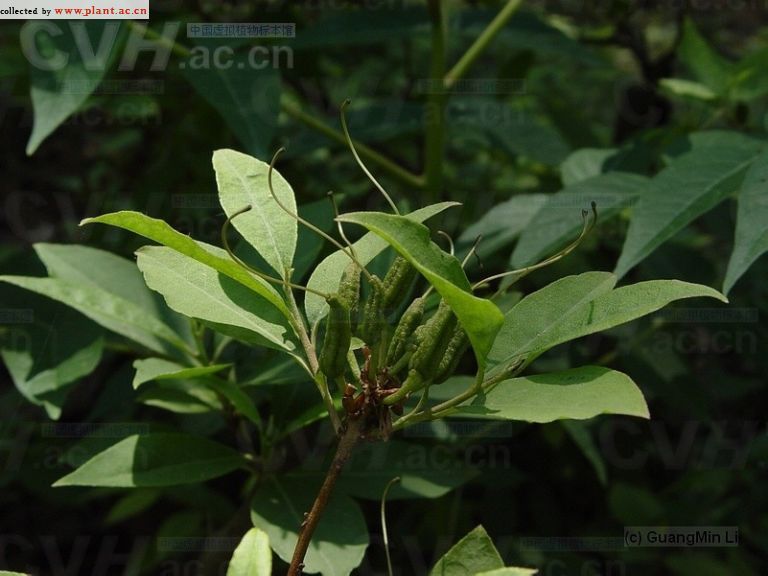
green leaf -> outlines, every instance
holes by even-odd
[[[158,318],[166,322],[190,343],[191,337],[188,320],[172,311],[164,303],[161,297],[147,287],[135,261],[118,256],[107,251],[81,245],[37,243],[34,248],[38,256],[47,268],[49,276],[59,278],[77,284],[86,284],[118,296],[150,312]]]
[[[145,386],[140,393],[136,400],[141,403],[157,408],[180,414],[203,414],[211,412],[221,412],[224,408],[219,396],[207,386],[198,381],[192,380],[172,380],[170,381],[160,381],[151,386]]]
[[[673,280],[658,280],[643,282],[609,291],[615,281],[614,277],[606,273],[588,273],[577,276],[566,277],[525,298],[507,314],[507,320],[494,347],[491,357],[491,362],[500,362],[527,354],[538,354],[559,344],[626,323],[656,311],[676,300],[694,297],[711,297],[727,303],[725,296],[710,287]],[[562,296],[566,301],[557,302],[558,296]]]
[[[224,250],[195,240],[175,230],[162,220],[149,217],[141,213],[129,211],[122,211],[85,219],[79,224],[102,223],[118,227],[128,230],[173,249],[210,267],[249,288],[256,294],[274,305],[287,318],[292,317],[284,301],[275,289],[265,281],[251,274],[232,260]]]
[[[1,285],[0,298],[7,313],[15,310],[30,317],[20,317],[17,322],[9,318],[0,325],[0,354],[16,388],[27,400],[44,408],[51,419],[58,419],[71,387],[82,377],[92,372],[100,361],[103,349],[103,330],[79,313],[66,305],[28,292],[10,285]]]
[[[489,571],[485,571],[476,575],[477,576],[534,576],[539,573],[537,569],[514,567],[505,567]]]
[[[721,55],[715,51],[698,30],[691,19],[686,19],[683,30],[682,38],[677,52],[678,56],[688,69],[703,83],[718,94],[723,94],[728,90],[731,79],[733,65]]]
[[[628,207],[647,185],[649,179],[635,174],[616,172],[612,172],[592,177],[573,184],[550,196],[547,201],[536,214],[523,232],[511,258],[512,266],[522,267],[536,262],[564,247],[576,238],[583,227],[582,210],[589,210],[591,201],[595,201],[599,215],[598,220],[601,223]]]
[[[710,297],[727,303],[727,299],[718,291],[707,286],[674,280],[654,280],[621,287],[599,296],[569,315],[549,333],[547,347],[605,330],[631,321],[656,311],[676,300],[697,297]]]
[[[270,152],[271,142],[278,118],[281,87],[279,70],[271,67],[256,71],[249,60],[251,54],[243,52],[234,56],[227,67],[209,66],[198,68],[186,67],[183,73],[195,90],[217,110],[232,131],[252,155],[266,159]]]
[[[308,282],[308,287],[323,293],[335,293],[338,289],[341,278],[350,261],[348,256],[340,251],[336,251],[324,259],[315,269]],[[374,233],[367,233],[353,244],[357,258],[362,265],[366,265],[389,246],[387,242]],[[305,309],[310,325],[315,325],[327,314],[328,306],[325,299],[314,294],[308,293],[305,300]],[[405,216],[407,218],[417,222],[423,222],[449,208],[460,204],[456,202],[444,202],[421,208]]]
[[[441,250],[430,238],[430,233],[427,227],[406,217],[374,212],[359,212],[341,215],[339,221],[360,224],[383,238],[416,268],[436,289],[455,313],[471,342],[479,365],[483,367],[495,337],[504,320],[502,313],[494,303],[489,300],[476,297],[472,294],[470,284],[458,260]]]
[[[547,348],[552,340],[550,335],[570,315],[602,294],[610,291],[617,281],[612,274],[605,272],[588,272],[581,274],[562,278],[527,296],[515,305],[505,316],[505,320],[489,355],[489,365],[502,364],[536,350]]]
[[[227,576],[272,576],[272,553],[270,549],[268,535],[263,531],[253,527],[245,534],[235,550],[227,570]]]
[[[482,526],[477,526],[456,544],[438,561],[430,572],[430,576],[466,576],[498,569],[504,568],[504,563],[490,537]]]
[[[768,179],[768,151],[764,151],[755,161],[748,170],[738,196],[738,212],[733,251],[730,258],[725,278],[723,291],[726,295],[736,282],[758,258],[768,250],[768,187],[766,183]]]
[[[485,257],[509,245],[519,234],[525,230],[534,216],[546,202],[548,196],[544,194],[521,194],[513,197],[509,200],[493,206],[482,218],[467,228],[458,239],[458,246],[467,246],[473,243],[478,236],[482,236],[482,253]]]
[[[602,174],[608,161],[618,153],[618,149],[614,148],[581,148],[570,154],[560,165],[561,179],[564,187],[568,187],[579,182]]]
[[[119,523],[136,516],[147,510],[159,500],[161,496],[161,491],[154,489],[137,489],[127,493],[114,504],[105,518],[104,525],[109,526]]]
[[[538,115],[513,111],[508,104],[492,97],[483,97],[476,94],[471,97],[452,96],[447,105],[447,113],[452,120],[447,127],[450,133],[457,138],[465,136],[469,132],[480,132],[488,135],[494,148],[499,148],[511,155],[521,155],[534,161],[553,166],[559,165],[569,154],[570,148],[558,130],[550,124],[541,120]],[[514,117],[513,125],[515,129],[511,129],[510,121]]]
[[[155,310],[157,306],[155,296],[146,286],[135,262],[106,251],[87,246],[63,244],[36,243],[33,248],[47,269],[49,276],[59,278],[77,284],[83,284],[104,290],[147,310]]]
[[[268,185],[268,176],[269,164],[247,155],[233,150],[223,149],[214,152],[213,161],[220,202],[228,217],[250,204],[253,209],[235,218],[232,223],[241,234],[278,274],[286,278],[292,265],[297,242],[297,222],[294,217],[285,212],[272,197]],[[290,185],[275,169],[273,175],[273,185],[276,196],[292,214],[296,214],[296,205],[294,193]]]
[[[357,504],[346,496],[336,493],[331,496],[314,534],[305,558],[305,573],[319,572],[327,576],[346,576],[360,564],[369,542],[368,530],[363,516]],[[253,497],[251,515],[254,526],[268,533],[270,545],[281,559],[289,563],[298,538],[298,533],[304,512],[310,509],[318,486],[305,482],[272,476],[259,487]]]
[[[563,427],[591,464],[600,482],[603,486],[607,486],[607,471],[605,461],[587,425],[580,421],[574,420],[564,420],[562,423]]]
[[[202,482],[228,473],[244,465],[245,459],[235,450],[206,438],[176,433],[157,433],[146,435],[132,435],[94,456],[74,471],[56,482],[53,486],[138,487],[157,487]]]
[[[762,97],[768,93],[768,75],[766,72],[764,64],[768,55],[768,49],[764,48],[743,56],[736,64],[736,69],[733,75],[734,80],[729,97],[734,100],[749,102]]]
[[[136,359],[132,364],[136,371],[133,381],[133,388],[137,389],[141,384],[155,380],[180,379],[191,379],[215,373],[231,366],[231,364],[220,364],[205,366],[189,367],[174,362],[159,358]]]
[[[659,83],[662,89],[674,96],[707,102],[716,100],[718,96],[711,88],[701,83],[683,79],[675,78],[662,78]]]
[[[762,150],[763,143],[743,137],[739,146],[703,147],[678,158],[651,180],[634,208],[629,229],[615,272],[619,278],[648,256],[657,248],[699,216],[716,206],[739,186],[749,165]]]
[[[63,303],[77,310],[103,327],[137,342],[156,352],[167,353],[166,342],[183,351],[189,351],[187,345],[171,328],[151,314],[132,303],[114,295],[88,285],[74,284],[60,279],[13,276],[0,276],[0,282],[6,282],[26,289]]]
[[[254,298],[251,291],[206,265],[166,247],[148,246],[137,250],[137,263],[149,287],[163,295],[170,308],[184,315],[221,325],[242,329],[237,336],[259,344],[288,351],[295,346],[284,338],[284,334],[289,331],[284,318],[271,304],[263,299]]]
[[[31,576],[30,574],[26,573],[22,573],[6,571],[0,571],[0,576]]]
[[[249,395],[243,391],[241,387],[236,383],[218,378],[212,378],[207,380],[207,384],[209,389],[221,394],[227,398],[232,404],[237,412],[245,416],[252,422],[258,425],[261,423],[261,418],[257,409],[253,401]]]
[[[625,374],[602,367],[586,366],[559,372],[509,379],[499,383],[483,397],[479,398],[470,405],[465,404],[457,408],[458,415],[492,419],[517,420],[535,423],[545,423],[563,419],[588,419],[601,414],[617,414],[649,418],[648,408],[642,393],[634,382]]]
[[[27,155],[32,155],[43,141],[70,116],[79,110],[100,83],[111,62],[118,52],[115,48],[120,34],[120,23],[111,21],[76,22],[71,20],[56,33],[38,31],[32,39],[33,48],[45,61],[38,63],[30,61],[31,69],[31,83],[30,92],[34,114],[33,128],[26,149]],[[29,22],[24,28],[33,27],[35,23]]]

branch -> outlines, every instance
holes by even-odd
[[[310,510],[306,515],[301,527],[288,572],[288,576],[299,576],[302,572],[304,558],[313,534],[335,486],[337,480],[344,466],[350,457],[355,446],[361,437],[364,421],[363,416],[356,419],[348,419],[346,429],[341,437],[335,454],[322,485]]]
[[[449,72],[445,75],[444,82],[444,88],[448,90],[465,74],[467,70],[477,59],[521,5],[522,0],[509,0],[505,6],[486,28]]]

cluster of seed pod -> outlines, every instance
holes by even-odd
[[[469,347],[469,339],[448,305],[441,301],[432,315],[425,319],[425,297],[417,297],[407,306],[392,330],[389,320],[403,306],[418,272],[405,258],[398,256],[383,279],[372,276],[367,297],[360,303],[361,268],[352,262],[345,272],[337,293],[328,297],[329,311],[325,324],[325,335],[319,361],[320,368],[327,378],[338,381],[344,378],[349,364],[348,353],[353,335],[359,337],[371,353],[361,373],[361,380],[376,380],[380,395],[386,404],[400,403],[410,394],[427,386],[444,382],[455,370],[461,358]],[[399,386],[401,374],[407,374],[403,385]]]

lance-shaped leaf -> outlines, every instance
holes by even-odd
[[[245,534],[235,550],[228,566],[226,576],[272,576],[272,553],[269,544],[269,537],[265,532],[256,528],[252,528]]]
[[[614,287],[616,279],[613,274],[605,272],[589,272],[562,278],[527,296],[515,305],[505,316],[504,324],[499,332],[489,356],[489,365],[506,363],[533,350],[544,348],[551,339],[549,335],[571,314],[600,295],[610,291]]]
[[[33,128],[26,149],[27,155],[32,155],[46,138],[71,115],[78,111],[97,87],[119,51],[115,49],[120,35],[120,23],[113,21],[94,21],[86,22],[70,21],[68,26],[56,27],[56,32],[42,31],[31,22],[26,25],[22,33],[22,44],[29,40],[34,46],[30,48],[36,55],[31,61],[31,81],[30,92],[34,113]]]
[[[187,342],[193,342],[188,320],[166,307],[161,297],[147,287],[134,259],[128,259],[104,250],[82,245],[38,243],[33,246],[36,253],[46,267],[49,276],[58,278],[78,284],[92,285],[127,300],[148,311],[167,324],[184,337]]]
[[[95,369],[101,357],[103,348],[103,330],[75,310],[62,303],[29,292],[14,286],[2,284],[0,288],[0,297],[5,313],[0,322],[0,355],[16,388],[30,402],[43,406],[50,418],[58,419],[67,396],[75,382]]]
[[[187,344],[169,327],[149,312],[126,300],[95,287],[82,284],[76,284],[56,278],[47,278],[12,276],[0,276],[0,282],[6,282],[34,292],[65,304],[77,310],[105,328],[139,343],[156,352],[167,353],[169,344],[183,351],[189,351]]]
[[[476,222],[467,228],[460,236],[457,243],[457,253],[466,254],[470,245],[480,236],[482,236],[482,252],[485,257],[506,247],[523,232],[540,209],[547,203],[548,195],[544,194],[521,194],[513,197],[509,200],[494,206]]]
[[[738,198],[738,211],[735,235],[734,248],[728,264],[723,291],[727,294],[736,282],[754,262],[758,258],[768,250],[768,151],[764,151],[753,163],[745,176]]]
[[[649,418],[648,408],[641,391],[626,374],[603,367],[586,366],[559,372],[514,378],[500,382],[485,395],[469,404],[464,404],[457,409],[456,415],[505,420],[517,420],[536,423],[545,423],[563,419],[588,419],[601,414],[617,414]]]
[[[763,143],[743,136],[738,142],[730,142],[728,146],[694,148],[691,152],[677,159],[653,178],[635,206],[626,239],[615,272],[620,277],[648,256],[657,248],[698,217],[711,209],[738,188],[748,167],[762,150]]]
[[[710,287],[673,280],[659,280],[643,282],[611,290],[616,278],[607,273],[593,272],[562,279],[526,297],[507,314],[504,325],[491,353],[490,359],[491,363],[500,365],[518,357],[540,353],[559,344],[626,323],[656,311],[676,300],[694,297],[711,297],[727,302],[724,296]]]
[[[138,487],[169,486],[202,482],[228,473],[245,465],[246,461],[237,451],[207,438],[175,433],[155,433],[144,435],[132,435],[94,456],[71,473],[57,481],[54,486]]]
[[[295,218],[282,209],[272,196],[268,184],[269,164],[247,155],[230,149],[224,149],[213,152],[213,166],[215,170],[220,202],[228,217],[250,204],[251,210],[233,219],[233,225],[274,270],[285,278],[291,268],[297,242],[297,222]],[[294,193],[290,185],[275,169],[272,175],[274,192],[279,201],[294,215],[297,211]]]
[[[536,262],[564,247],[576,238],[583,226],[581,212],[590,208],[591,202],[595,202],[599,215],[599,222],[603,222],[631,204],[649,182],[647,178],[632,173],[609,172],[575,183],[548,197],[547,201],[535,215],[522,233],[511,258],[512,266],[522,267]]]
[[[701,34],[691,19],[686,19],[683,28],[683,33],[678,52],[678,56],[685,66],[691,70],[697,78],[718,94],[725,94],[732,80],[734,69],[734,65],[718,53]]]
[[[334,293],[338,290],[340,281],[344,271],[350,262],[349,256],[341,251],[336,251],[324,259],[315,269],[308,282],[308,287],[323,293]],[[389,246],[387,242],[374,233],[368,232],[353,244],[355,255],[362,265],[366,265]],[[310,324],[314,325],[318,322],[327,314],[328,306],[325,299],[309,292],[305,300],[305,310]],[[461,205],[456,202],[444,202],[421,208],[405,216],[413,221],[422,222],[451,207]]]
[[[173,249],[210,267],[242,284],[272,304],[284,314],[286,318],[290,318],[290,313],[284,301],[274,288],[265,281],[253,275],[232,260],[224,250],[193,239],[175,230],[164,221],[150,217],[138,212],[128,211],[122,211],[85,219],[79,224],[103,223],[128,230]]]
[[[284,317],[269,303],[262,299],[253,298],[249,290],[213,269],[195,260],[166,247],[148,246],[137,251],[137,264],[150,288],[162,294],[170,308],[184,315],[225,326],[232,326],[245,332],[238,331],[239,336],[255,343],[283,350],[292,350],[295,345],[285,340],[284,335],[288,330]]]
[[[279,69],[271,67],[261,70],[255,70],[249,61],[253,56],[247,52],[242,52],[235,55],[227,66],[186,67],[183,74],[199,94],[215,108],[226,122],[229,128],[251,154],[263,158],[268,158],[270,145],[278,117],[281,86]]]
[[[429,230],[426,226],[402,216],[373,212],[359,212],[341,215],[340,221],[360,224],[383,238],[418,270],[436,289],[455,313],[471,342],[479,365],[483,367],[496,335],[504,320],[503,315],[496,305],[489,300],[472,295],[471,286],[458,260],[440,249],[430,238]]]
[[[167,360],[160,358],[147,358],[133,361],[133,366],[136,371],[132,383],[135,390],[144,383],[156,380],[183,379],[192,379],[216,373],[230,366],[230,364],[220,364],[205,366],[189,367]]]
[[[565,318],[550,331],[544,344],[546,348],[623,324],[654,312],[677,300],[696,297],[710,297],[727,303],[726,298],[715,289],[702,285],[673,280],[654,280],[621,287],[599,296],[592,301],[583,305]]]

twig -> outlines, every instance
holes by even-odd
[[[473,64],[521,5],[522,0],[509,0],[505,6],[491,22],[459,60],[445,76],[443,84],[446,90],[450,89],[466,72],[469,67]]]
[[[288,576],[299,576],[302,572],[304,558],[314,532],[333,490],[337,480],[344,466],[350,457],[354,447],[361,438],[364,422],[364,418],[360,417],[356,419],[348,419],[346,428],[341,437],[333,459],[320,489],[310,510],[306,515],[299,531],[298,539],[288,571]]]

